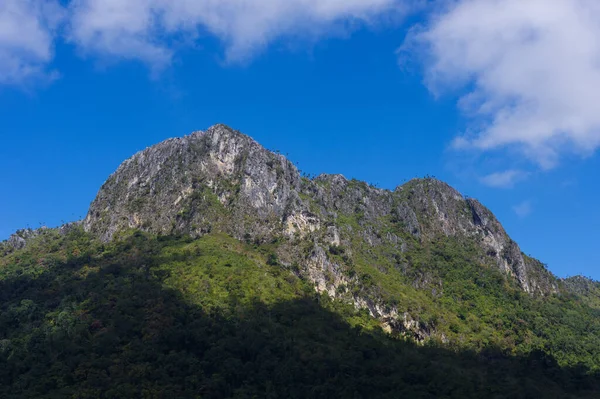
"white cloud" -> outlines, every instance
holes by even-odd
[[[155,67],[160,67],[169,63],[173,53],[173,42],[178,41],[189,42],[206,33],[216,36],[226,47],[226,58],[230,61],[244,61],[280,37],[318,37],[329,34],[333,30],[356,23],[369,23],[382,16],[383,12],[399,11],[406,0],[180,0],[73,0],[70,5],[71,17],[69,33],[70,40],[86,53],[101,56],[141,60]]]
[[[56,1],[36,0],[1,0],[0,5],[0,84],[20,84],[30,79],[46,78],[50,77],[46,68],[53,57],[53,50],[54,30],[62,16],[62,10]]]
[[[412,30],[401,49],[404,54],[421,54],[426,70],[426,83],[432,92],[439,94],[451,90],[468,90],[458,103],[472,122],[467,133],[456,141],[456,145],[486,151],[507,148],[517,148],[543,168],[550,168],[556,165],[561,155],[568,152],[589,155],[600,146],[600,51],[600,2],[596,0],[458,0],[445,2],[427,25]]]
[[[57,28],[61,22],[65,40],[74,44],[83,55],[113,60],[130,59],[141,60],[157,71],[169,64],[175,52],[183,46],[196,46],[203,39],[214,37],[223,44],[227,61],[236,62],[249,60],[274,41],[301,39],[315,40],[330,35],[344,35],[359,25],[370,25],[404,15],[408,4],[414,4],[424,0],[126,0],[2,0],[0,4],[0,84],[24,82],[33,78],[50,77],[47,69],[53,58],[53,48]]]
[[[481,182],[486,185],[493,187],[500,188],[509,188],[513,187],[515,183],[524,179],[527,177],[528,173],[520,170],[505,170],[507,171],[492,173],[481,178]]]
[[[531,214],[532,210],[533,210],[532,206],[531,201],[524,201],[519,204],[514,206],[513,209],[517,216],[522,218],[526,217]]]

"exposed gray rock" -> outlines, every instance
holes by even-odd
[[[43,226],[37,229],[33,229],[29,228],[21,229],[12,234],[9,238],[1,243],[0,252],[7,253],[22,249],[28,245],[32,240],[46,233],[55,231],[62,235],[65,235],[77,228],[80,228],[82,222],[78,221],[74,222],[70,222],[55,228],[50,228]]]
[[[598,309],[600,309],[600,282],[591,279],[583,276],[578,275],[564,279],[561,279],[560,282],[566,291],[581,298],[589,305]]]
[[[247,233],[254,238],[271,236],[274,230],[280,228],[285,217],[308,210],[302,209],[299,197],[300,176],[294,165],[282,156],[266,150],[250,138],[223,125],[216,125],[203,132],[196,132],[186,137],[168,140],[142,151],[126,161],[106,181],[91,206],[84,223],[85,229],[99,235],[105,241],[112,239],[115,233],[123,229],[134,228],[163,234],[186,233],[196,236],[204,234],[215,228],[229,232],[240,239]]]
[[[580,275],[569,277],[570,278],[561,279],[561,281],[569,291],[575,294],[582,295],[586,295],[592,292],[600,290],[600,282],[594,280]]]
[[[24,248],[29,240],[39,235],[40,230],[47,228],[43,227],[35,230],[28,228],[19,230],[11,235],[5,243],[8,248],[12,248],[14,250],[18,250]]]

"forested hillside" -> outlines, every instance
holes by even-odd
[[[561,280],[552,274],[543,263],[524,254],[488,208],[434,178],[414,179],[390,191],[338,175],[303,176],[285,156],[266,150],[249,137],[221,124],[204,131],[159,143],[127,159],[104,183],[84,220],[53,229],[21,230],[0,245],[0,398],[225,398],[229,397],[342,398],[595,398],[600,397],[600,285],[582,277]]]
[[[573,296],[536,300],[508,285],[497,271],[479,272],[475,281],[470,277],[474,270],[461,256],[441,246],[435,258],[444,279],[444,294],[429,299],[457,316],[451,328],[462,339],[446,344],[436,341],[419,344],[398,334],[387,334],[368,312],[314,291],[313,287],[277,261],[272,244],[256,245],[243,243],[221,234],[207,235],[199,239],[153,236],[131,230],[107,245],[76,228],[64,234],[49,229],[30,241],[25,248],[2,256],[0,268],[0,396],[8,398],[116,398],[331,397],[541,398],[597,397],[600,387],[598,380],[598,313]],[[493,321],[494,331],[473,321],[478,317]],[[490,334],[503,338],[491,346]],[[446,316],[431,313],[430,319]]]

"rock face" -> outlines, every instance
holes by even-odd
[[[342,272],[346,263],[351,263],[357,236],[366,247],[386,246],[400,253],[412,242],[426,242],[441,236],[471,239],[476,242],[484,258],[516,281],[524,291],[537,295],[547,295],[558,291],[558,281],[538,262],[525,257],[491,212],[476,200],[466,198],[445,183],[431,178],[413,180],[391,191],[379,189],[362,182],[347,179],[340,175],[321,175],[313,179],[302,177],[294,165],[284,157],[267,150],[250,138],[224,125],[215,125],[207,130],[196,132],[182,138],[169,139],[136,154],[121,165],[102,186],[84,221],[84,228],[106,241],[113,239],[120,230],[134,228],[158,234],[182,233],[198,236],[211,232],[224,232],[242,240],[255,243],[282,241],[278,251],[280,261],[286,265],[296,265],[300,272],[314,283],[317,290],[335,296],[342,288],[352,284],[352,278]],[[354,296],[355,305],[369,309],[374,316],[397,320],[396,310],[378,303],[376,299]],[[333,259],[330,253],[338,248],[346,248],[343,255],[347,262]],[[413,324],[405,314],[402,325],[408,328]]]
[[[578,275],[561,280],[564,290],[579,297],[590,306],[600,310],[600,282]]]
[[[12,234],[7,240],[0,243],[0,253],[6,254],[23,248],[30,243],[30,241],[43,234],[51,231],[55,231],[64,236],[74,229],[80,226],[82,222],[75,222],[68,223],[56,228],[49,228],[44,226],[37,229],[33,229],[29,228],[21,229]]]
[[[175,233],[188,233],[196,237],[218,228],[241,238],[246,232],[257,238],[271,235],[281,222],[288,209],[301,202],[298,196],[300,189],[300,176],[293,164],[283,157],[266,150],[250,138],[221,125],[210,127],[206,132],[196,132],[186,137],[167,140],[138,153],[124,162],[104,184],[92,205],[84,222],[86,230],[96,233],[104,240],[110,240],[117,231],[127,228],[137,228],[148,231],[166,234]]]

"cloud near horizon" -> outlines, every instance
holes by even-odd
[[[532,201],[526,200],[514,206],[513,205],[513,210],[518,217],[523,218],[527,217],[528,216],[532,213],[533,209],[531,202]]]
[[[419,56],[424,66],[426,86],[437,96],[448,92],[463,94],[458,104],[470,122],[467,132],[454,141],[455,147],[486,151],[514,149],[544,169],[555,167],[563,154],[573,153],[583,156],[591,155],[600,145],[600,90],[600,13],[600,2],[593,0],[461,0],[442,2],[444,6],[432,15],[427,24],[412,29],[400,50],[402,56]]]

